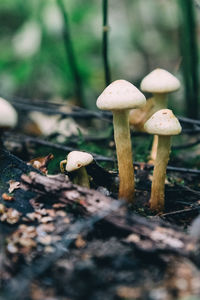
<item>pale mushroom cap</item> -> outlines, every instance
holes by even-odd
[[[102,93],[98,98],[96,103],[98,108],[102,110],[119,110],[135,108],[143,106],[146,102],[146,98],[145,97],[134,85],[129,82],[125,80],[117,80],[108,85]]]
[[[77,151],[73,151],[69,153],[67,157],[66,171],[70,172],[73,171],[74,171],[84,166],[86,166],[90,164],[93,160],[93,156],[90,154],[85,152]]]
[[[4,99],[0,97],[0,127],[5,127],[12,128],[16,126],[17,122],[17,113],[13,106],[7,101]]]
[[[151,118],[144,124],[144,127],[145,131],[151,134],[170,136],[171,135],[178,135],[181,131],[182,129],[180,124],[178,120],[175,116],[171,110],[167,109],[162,109],[153,114]]]
[[[179,89],[180,87],[180,81],[173,75],[167,71],[163,69],[158,68],[156,69],[150,73],[145,77],[144,78],[141,83],[141,90],[145,92],[158,93],[167,93],[175,91]]]

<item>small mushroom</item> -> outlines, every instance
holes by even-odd
[[[168,96],[168,94],[177,90],[180,88],[180,81],[173,75],[167,71],[163,69],[159,68],[157,68],[145,77],[144,78],[141,83],[141,90],[145,92],[149,92],[153,94],[154,100],[154,109],[153,107],[154,112],[158,111],[159,110],[167,108]],[[156,158],[157,145],[158,141],[158,137],[155,135],[154,137],[151,154],[150,156],[151,162],[154,162]]]
[[[17,113],[13,106],[6,100],[2,98],[0,98],[0,139],[4,130],[11,129],[15,127],[17,123],[17,119],[18,119]]]
[[[132,152],[132,148],[130,136],[129,119],[129,113],[130,109],[140,107],[145,105],[146,101],[145,96],[133,85],[129,82],[125,80],[117,80],[110,84],[102,93],[97,100],[97,107],[102,110],[108,110],[112,111],[113,115],[114,136],[116,147],[118,164],[119,174],[119,198],[122,198],[129,202],[134,202],[134,174]]]
[[[67,172],[73,172],[73,183],[79,185],[90,188],[90,185],[88,175],[85,166],[89,165],[93,160],[93,156],[90,154],[86,152],[78,151],[72,151],[67,155],[67,159],[60,162],[60,168],[62,173],[64,173],[64,164],[66,164],[66,168],[65,168]]]
[[[144,126],[145,130],[149,133],[158,135],[158,143],[157,154],[155,163],[154,167],[152,185],[151,189],[150,208],[159,212],[163,211],[164,207],[164,199],[165,185],[166,169],[168,162],[170,153],[171,145],[171,136],[180,134],[182,129],[180,124],[178,120],[174,115],[172,111],[168,109],[163,109],[158,111],[146,122]]]

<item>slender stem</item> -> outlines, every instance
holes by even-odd
[[[57,0],[57,4],[60,10],[64,20],[65,26],[63,30],[63,38],[69,65],[74,79],[74,85],[75,93],[80,105],[84,107],[83,98],[82,80],[79,72],[73,45],[71,35],[69,23],[68,19],[68,15],[65,8],[63,1],[64,0]]]
[[[168,100],[167,94],[165,93],[155,93],[154,95],[155,111],[156,111],[167,108]]]
[[[154,104],[155,102],[154,112],[156,112],[162,109],[168,108],[167,107],[168,98],[166,93],[157,93],[155,94],[154,95]],[[157,150],[158,140],[158,136],[156,135],[154,135],[152,146],[150,157],[150,161],[152,164],[156,160]]]
[[[103,33],[102,48],[102,52],[104,65],[105,81],[106,86],[110,84],[111,82],[111,77],[109,64],[108,53],[108,33],[109,29],[108,24],[108,0],[102,0],[103,18]]]
[[[154,135],[153,140],[151,152],[150,156],[150,160],[147,162],[151,163],[154,163],[156,159],[157,152],[158,142],[158,136],[156,135]]]
[[[164,209],[164,198],[165,186],[166,168],[168,163],[171,145],[171,137],[169,136],[159,136],[158,139],[158,144],[157,153],[153,174],[153,178],[151,192],[150,206],[152,210],[161,211],[165,210]]]
[[[129,120],[129,111],[123,111],[113,111],[114,136],[115,140],[117,155],[119,174],[119,198],[125,199],[129,202],[134,202],[134,171],[133,167],[132,148],[130,135]]]
[[[75,182],[73,183],[84,187],[90,188],[90,185],[88,175],[86,170],[85,167],[81,167],[81,168],[76,171],[75,170],[76,174],[73,181]]]

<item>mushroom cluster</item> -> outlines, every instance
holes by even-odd
[[[141,90],[145,92],[148,92],[153,94],[153,98],[154,104],[153,112],[159,111],[159,110],[167,108],[168,104],[168,94],[178,90],[180,87],[180,83],[178,79],[173,75],[167,71],[163,69],[157,68],[145,77],[144,78],[141,83]],[[155,135],[154,136],[151,153],[150,156],[150,162],[154,162],[156,158],[156,154],[158,142],[158,137],[159,136]]]
[[[114,137],[116,148],[119,178],[119,186],[118,197],[130,203],[135,203],[135,187],[133,157],[132,144],[130,132],[130,111],[134,109],[137,113],[137,117],[135,123],[140,119],[143,123],[143,130],[150,134],[154,134],[155,161],[151,191],[150,206],[151,210],[160,212],[164,210],[164,201],[165,185],[166,169],[169,158],[171,146],[171,136],[181,133],[181,125],[171,110],[167,109],[167,99],[168,93],[175,91],[180,88],[180,83],[178,79],[168,72],[162,69],[156,69],[144,78],[141,83],[141,90],[145,92],[149,92],[153,94],[153,98],[147,103],[144,95],[132,84],[125,80],[117,80],[111,83],[100,95],[97,100],[97,107],[102,110],[107,110],[112,112],[113,116],[113,121]],[[74,151],[69,153],[66,160],[61,161],[60,166],[62,172],[66,171],[75,174],[74,179],[74,183],[87,187],[90,187],[89,180],[85,166],[89,165],[93,160],[92,155],[88,153],[79,151]],[[64,163],[67,166],[64,168]]]

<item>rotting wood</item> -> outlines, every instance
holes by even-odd
[[[191,281],[199,263],[198,254],[199,245],[197,241],[181,231],[176,227],[163,221],[158,217],[151,219],[140,217],[132,213],[128,213],[123,203],[114,199],[105,196],[97,191],[73,185],[64,175],[58,175],[49,177],[33,172],[28,175],[22,174],[22,186],[27,191],[37,195],[37,201],[41,203],[50,205],[54,203],[64,203],[68,209],[75,206],[75,211],[79,213],[83,218],[79,221],[68,225],[67,230],[61,236],[61,240],[55,244],[55,252],[45,257],[43,255],[32,264],[24,265],[21,272],[10,281],[5,291],[6,299],[12,299],[13,291],[17,299],[21,299],[33,280],[44,274],[46,270],[53,266],[62,256],[66,254],[69,247],[76,239],[80,233],[87,241],[87,236],[91,234],[96,237],[100,234],[105,236],[109,239],[113,237],[117,239],[119,244],[121,243],[133,249],[135,257],[145,257],[146,264],[150,264],[153,259],[155,265],[165,261],[167,265],[178,259],[184,264],[185,260],[194,268],[194,272],[190,274]],[[177,276],[174,275],[174,281],[177,280]],[[103,244],[103,239],[98,241]],[[168,284],[172,286],[171,280]]]
[[[126,242],[133,244],[136,248],[149,253],[172,253],[189,257],[195,253],[196,247],[196,240],[193,239],[173,226],[166,223],[158,218],[155,220],[148,219],[140,217],[134,214],[127,214],[126,209],[118,209],[118,210],[106,216],[101,226],[105,229],[111,227],[115,228],[121,235],[127,238]],[[114,200],[96,191],[74,185],[70,182],[65,180],[63,176],[57,176],[52,178],[31,172],[28,176],[23,174],[22,181],[24,188],[31,190],[40,195],[39,201],[47,201],[47,199],[56,199],[56,202],[60,202],[67,203],[70,207],[75,203],[77,204],[77,208],[86,215],[97,215],[103,211],[109,211],[110,207]]]

